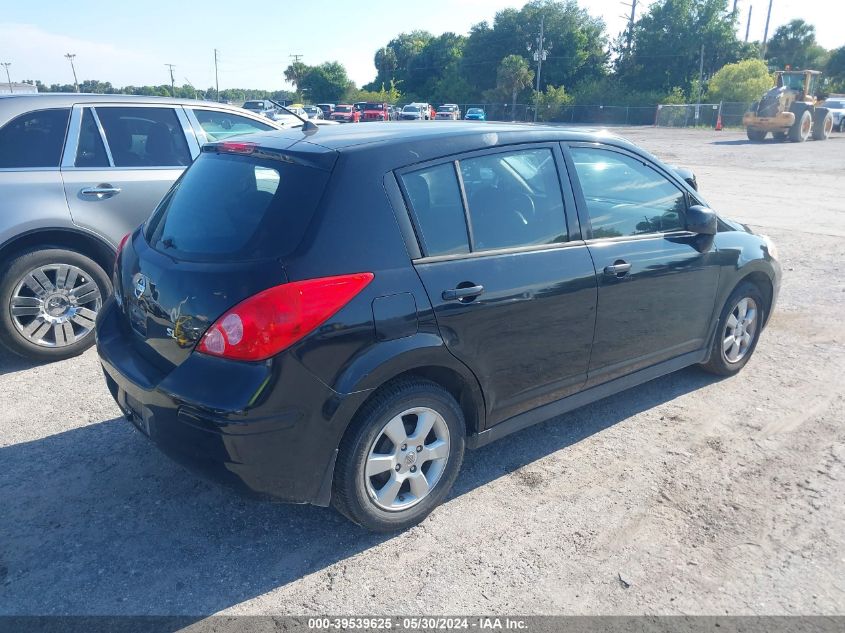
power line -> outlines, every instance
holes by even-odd
[[[77,55],[72,53],[68,53],[63,56],[68,59],[71,65],[73,73],[74,79],[74,84],[76,93],[80,93],[80,90],[75,68],[74,60]]]
[[[299,63],[303,57],[303,55],[301,54],[292,54],[288,56],[293,60],[293,63]]]
[[[175,86],[174,71],[175,65],[167,63],[163,65],[168,66],[170,73],[171,81],[172,95],[174,98],[176,97]]]
[[[9,71],[9,67],[11,64],[11,62],[3,62],[1,63],[5,68],[9,88],[9,92],[12,93],[13,91],[12,83],[10,77]]]

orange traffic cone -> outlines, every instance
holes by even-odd
[[[715,131],[722,131],[723,128],[722,121],[721,113],[719,113],[717,117],[716,125],[715,127]]]

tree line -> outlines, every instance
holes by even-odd
[[[574,0],[531,0],[520,9],[503,9],[489,22],[479,22],[466,35],[449,32],[438,35],[419,30],[399,34],[374,51],[375,80],[359,89],[350,79],[343,64],[332,60],[314,66],[297,61],[282,71],[285,79],[296,87],[294,92],[243,89],[197,90],[191,85],[126,86],[118,89],[107,82],[90,80],[80,83],[81,92],[139,94],[242,101],[247,99],[270,98],[312,102],[348,102],[364,100],[513,104],[534,102],[537,85],[535,56],[541,20],[544,30],[542,71],[539,83],[539,112],[553,112],[572,104],[636,106],[697,101],[702,99],[748,101],[756,100],[771,82],[770,71],[779,68],[813,68],[826,72],[825,91],[845,92],[845,45],[829,52],[817,43],[814,26],[798,19],[777,28],[765,47],[759,42],[745,42],[737,37],[738,14],[730,9],[729,0],[657,0],[631,25],[614,38],[609,35],[602,19],[591,15]],[[74,91],[74,86],[33,82],[43,92]]]

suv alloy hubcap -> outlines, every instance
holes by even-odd
[[[371,447],[366,461],[364,477],[367,491],[374,504],[383,510],[396,511],[408,509],[423,500],[436,485],[445,469],[450,451],[450,440],[448,427],[442,416],[432,409],[425,407],[415,407],[397,415],[388,422],[379,433]]]
[[[22,278],[12,293],[9,308],[14,325],[23,337],[33,344],[52,348],[68,346],[86,336],[93,330],[97,314],[102,304],[102,297],[98,286],[84,270],[70,264],[49,264],[32,270]]]
[[[723,337],[722,352],[728,363],[736,363],[743,359],[747,354],[755,335],[757,326],[758,312],[757,305],[753,299],[747,297],[740,300],[731,312],[727,320]]]

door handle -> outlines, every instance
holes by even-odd
[[[631,269],[632,265],[624,260],[618,260],[612,265],[606,266],[603,271],[605,275],[617,277],[621,277],[627,274]]]
[[[121,192],[121,188],[105,184],[94,187],[88,187],[84,188],[80,191],[80,195],[88,197],[95,197],[99,199],[104,199],[118,194]]]
[[[469,299],[474,298],[482,294],[484,290],[483,286],[479,285],[471,285],[473,286],[459,287],[443,291],[441,296],[444,301],[449,301]]]

